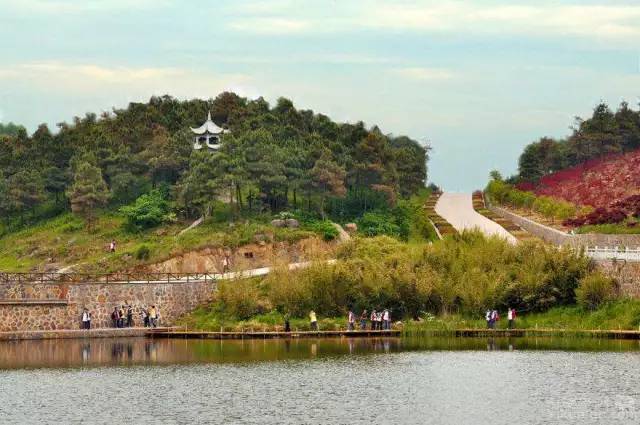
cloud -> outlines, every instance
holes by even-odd
[[[516,34],[540,37],[566,35],[592,39],[614,39],[635,42],[631,37],[640,37],[640,5],[607,3],[583,5],[563,5],[559,3],[532,1],[515,5],[509,2],[467,2],[447,0],[436,1],[432,0],[413,2],[381,2],[372,0],[332,3],[330,7],[319,7],[314,2],[302,9],[298,3],[279,0],[258,4],[251,2],[233,10],[230,28],[245,32],[263,34],[288,34],[297,33],[326,34],[376,29],[400,32],[450,33],[511,35]]]
[[[232,74],[168,67],[150,67],[104,66],[86,63],[74,64],[51,61],[15,64],[8,66],[0,67],[0,77],[5,81],[11,80],[14,85],[23,85],[25,89],[30,91],[39,90],[50,93],[78,94],[84,96],[112,93],[125,93],[129,96],[146,96],[169,93],[185,97],[208,97],[227,89],[233,89],[242,94],[251,95],[251,77],[243,74]]]
[[[232,29],[244,32],[248,32],[256,34],[287,34],[308,32],[311,28],[312,24],[308,21],[294,19],[280,18],[268,18],[254,17],[232,22],[229,26]]]
[[[449,70],[440,68],[414,67],[405,67],[401,68],[396,68],[392,69],[392,72],[397,75],[408,79],[422,81],[430,81],[437,80],[439,81],[452,79],[455,76],[453,72]]]
[[[34,13],[49,14],[67,14],[93,12],[102,12],[124,10],[141,10],[153,8],[158,8],[167,5],[169,0],[96,0],[86,1],[72,0],[8,0],[3,2],[2,6],[5,11],[10,10],[30,14]]]

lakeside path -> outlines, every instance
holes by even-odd
[[[505,239],[509,242],[513,244],[517,243],[517,239],[501,226],[478,213],[473,208],[472,199],[472,195],[467,193],[443,193],[438,200],[435,207],[436,213],[446,220],[458,231],[477,229],[489,236],[496,235]]]

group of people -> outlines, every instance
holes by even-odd
[[[111,314],[112,324],[114,328],[134,327],[134,309],[130,304],[119,306],[115,306]],[[149,308],[141,308],[140,313],[144,327],[157,327],[160,317],[159,309],[154,304]],[[82,312],[81,317],[81,328],[87,330],[91,328],[92,313],[85,307]]]
[[[387,309],[377,311],[373,309],[370,314],[365,308],[362,312],[359,318],[359,326],[360,330],[391,330],[391,311]],[[358,320],[356,314],[351,310],[349,310],[347,316],[347,327],[348,331],[354,331]],[[312,310],[309,312],[310,328],[313,331],[318,331],[318,324],[316,312]],[[285,330],[289,329],[288,321],[288,315],[285,319]]]
[[[360,330],[367,330],[367,320],[369,320],[371,330],[391,330],[391,314],[390,310],[386,309],[378,311],[374,309],[370,312],[370,315],[366,309],[362,311],[360,318]],[[348,320],[349,323],[348,330],[355,330],[355,316],[350,310]],[[353,315],[353,318],[349,317]]]
[[[122,305],[121,307],[115,306],[111,316],[113,327],[119,328],[130,327],[134,327],[133,318],[133,310],[132,306],[128,305]]]
[[[485,319],[487,323],[487,329],[496,329],[496,324],[500,319],[499,311],[495,310],[488,309],[485,314]],[[509,307],[507,311],[508,329],[513,329],[515,324],[516,316],[516,310],[510,307]]]

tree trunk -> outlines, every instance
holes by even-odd
[[[240,185],[236,183],[236,199],[240,210],[244,209],[243,208],[242,199],[242,195],[240,187]]]

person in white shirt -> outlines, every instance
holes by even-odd
[[[507,316],[508,322],[508,328],[512,330],[515,323],[516,313],[515,309],[513,309],[509,307],[508,310]]]
[[[91,328],[91,315],[86,306],[83,310],[82,317],[82,329],[83,329],[87,330]]]
[[[384,325],[384,330],[389,330],[391,329],[390,318],[390,313],[388,309],[385,309],[383,312],[382,318]]]

